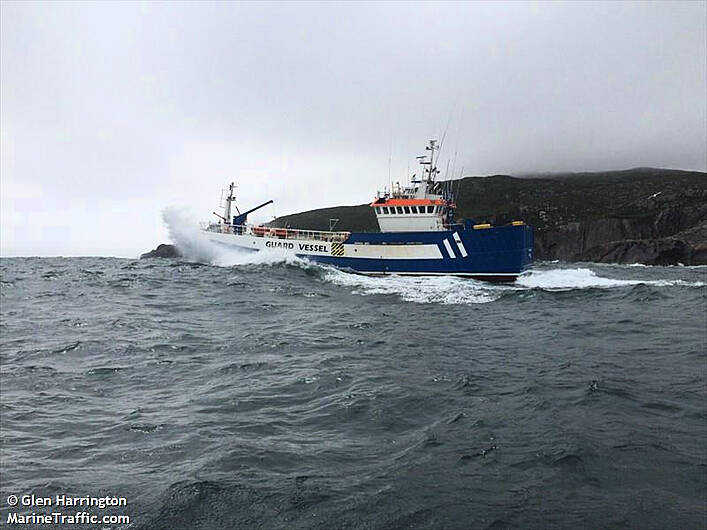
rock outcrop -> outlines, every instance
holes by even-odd
[[[536,255],[538,259],[552,260],[633,263],[660,265],[683,263],[687,265],[707,263],[707,206],[668,208],[643,217],[617,217],[590,219],[549,228],[536,232]]]
[[[181,254],[175,245],[169,244],[159,244],[156,248],[149,252],[145,253],[140,256],[140,259],[151,258],[176,258],[181,257]]]

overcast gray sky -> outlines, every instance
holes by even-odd
[[[705,170],[707,165],[707,2],[431,3],[192,3],[32,3],[23,1],[1,3],[0,244],[1,255],[137,255],[168,239],[160,213],[168,206],[181,205],[208,221],[227,182],[237,180],[242,207],[274,199],[255,221],[306,209],[366,202],[387,183],[389,156],[394,180],[403,180],[427,139],[447,133],[442,159],[458,152],[456,167],[467,175],[619,169],[644,166]]]

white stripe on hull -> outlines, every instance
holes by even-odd
[[[456,257],[450,244],[447,238],[446,240],[446,237],[443,241],[445,247],[448,253],[450,258],[455,259]]]
[[[462,257],[467,258],[468,254],[464,245],[458,233],[454,232],[453,236],[459,250],[462,256]]]
[[[388,259],[418,259],[422,260],[435,259],[444,259],[437,244],[419,245],[376,245],[346,244],[344,247],[344,257],[359,258]]]

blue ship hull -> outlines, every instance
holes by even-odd
[[[517,276],[533,262],[533,230],[529,225],[433,232],[361,233],[354,233],[342,243],[347,246],[352,245],[371,245],[375,246],[404,245],[438,245],[440,259],[398,259],[390,257],[376,258],[342,256],[300,255],[304,258],[360,273],[382,275],[388,274],[411,275],[455,275],[490,281],[514,281]]]

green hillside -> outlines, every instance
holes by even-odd
[[[707,202],[707,173],[699,172],[646,168],[638,168],[622,171],[560,174],[539,178],[519,178],[503,175],[483,177],[466,177],[452,184],[457,190],[457,218],[502,224],[518,219],[524,220],[540,232],[569,223],[608,217],[650,217],[667,208],[703,205]],[[330,218],[340,218],[336,230],[361,231],[378,231],[377,223],[371,208],[367,205],[344,206],[313,210],[281,217],[273,222],[273,226],[288,226],[318,230],[328,230]]]

